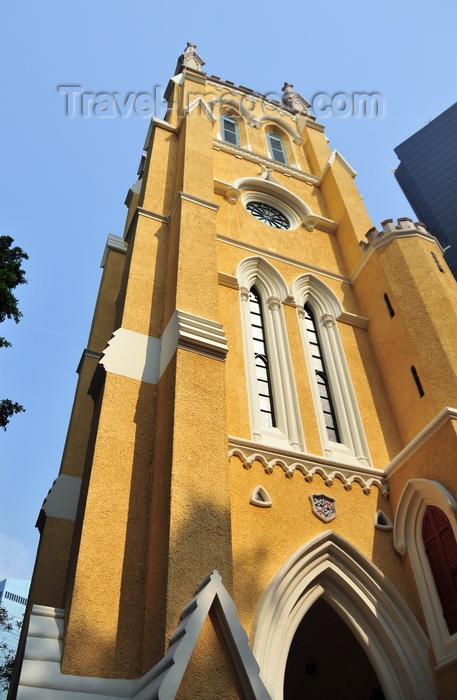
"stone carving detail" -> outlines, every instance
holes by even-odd
[[[323,494],[313,494],[309,496],[311,502],[313,513],[324,522],[327,523],[333,520],[337,515],[336,504],[336,500]]]
[[[336,478],[342,483],[346,491],[351,491],[354,483],[358,483],[364,494],[369,495],[374,487],[378,488],[382,495],[387,499],[389,494],[387,481],[383,473],[373,469],[360,470],[360,469],[353,470],[349,467],[339,466],[323,461],[319,463],[306,458],[302,459],[291,455],[276,455],[263,450],[259,446],[254,448],[238,445],[233,438],[229,447],[229,457],[235,456],[239,459],[246,470],[250,470],[255,462],[260,462],[266,474],[272,474],[275,468],[282,469],[286,477],[291,478],[297,473],[302,475],[307,483],[312,483],[316,475],[322,478],[326,486],[331,487]]]
[[[308,115],[308,109],[310,105],[299,93],[293,90],[293,84],[285,82],[282,91],[283,91],[282,104],[295,114],[300,114],[306,116]]]

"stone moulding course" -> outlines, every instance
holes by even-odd
[[[332,486],[336,478],[343,483],[345,490],[351,490],[353,483],[358,483],[365,494],[370,494],[373,486],[377,487],[384,497],[388,498],[388,488],[386,480],[382,471],[370,468],[362,468],[343,466],[336,461],[317,456],[304,453],[301,457],[295,453],[278,449],[270,450],[263,448],[257,443],[229,436],[229,457],[238,457],[245,469],[250,469],[253,465],[254,461],[258,461],[263,467],[266,474],[271,474],[276,467],[281,468],[287,478],[292,478],[296,471],[300,472],[307,482],[312,482],[317,474],[324,480],[326,486]]]

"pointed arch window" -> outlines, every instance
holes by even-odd
[[[317,386],[328,439],[332,442],[341,443],[336,415],[326,368],[325,364],[318,332],[313,313],[309,305],[305,304],[304,308],[305,314],[305,323],[308,340],[310,347]]]
[[[240,261],[236,273],[240,288],[241,318],[243,334],[246,374],[247,406],[251,431],[251,440],[288,450],[301,451],[305,449],[303,430],[282,303],[288,298],[288,288],[283,278],[271,264],[259,257],[251,257]]]
[[[429,505],[426,509],[423,522],[423,538],[425,549],[427,555],[445,620],[450,634],[457,633],[457,543],[449,520],[439,508]]]
[[[311,392],[313,397],[316,419],[324,455],[345,464],[366,466],[370,464],[369,451],[359,410],[336,320],[341,316],[343,310],[338,299],[326,285],[312,274],[305,274],[296,279],[292,285],[292,291],[297,303],[297,312],[303,341],[304,351]]]
[[[252,287],[249,294],[249,300],[251,323],[252,334],[254,350],[255,366],[259,404],[261,425],[268,427],[275,427],[276,424],[275,417],[272,388],[268,358],[268,352],[266,343],[265,332],[261,299],[255,287]]]
[[[394,546],[401,555],[410,557],[438,669],[444,668],[457,660],[457,503],[453,495],[441,484],[433,480],[419,478],[408,481],[400,498],[395,517],[394,528]]]
[[[284,164],[287,164],[287,160],[285,148],[282,139],[279,134],[274,131],[267,132],[267,139],[270,155],[272,159]]]
[[[239,133],[237,121],[234,117],[227,115],[223,115],[221,118],[222,139],[228,143],[238,146],[239,144]]]

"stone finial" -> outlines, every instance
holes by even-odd
[[[306,116],[308,113],[308,109],[310,105],[300,94],[293,90],[293,84],[285,82],[282,91],[283,91],[282,104],[296,114],[301,114]]]
[[[182,55],[178,59],[175,75],[180,73],[185,68],[189,68],[194,70],[201,71],[202,66],[206,64],[197,53],[195,50],[197,46],[187,41],[187,45]]]

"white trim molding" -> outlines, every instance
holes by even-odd
[[[180,191],[177,195],[171,207],[169,215],[167,221],[167,223],[171,222],[178,208],[182,201],[186,201],[211,210],[216,212],[219,208],[219,205],[191,194]]]
[[[179,692],[180,686],[205,621],[211,609],[215,612],[219,626],[243,691],[243,696],[248,700],[272,700],[259,676],[259,667],[249,646],[247,635],[238,618],[235,605],[224,586],[218,572],[214,571],[200,585],[195,596],[182,612],[180,623],[171,638],[167,653],[152,669],[140,678],[132,680],[90,677],[63,674],[60,667],[64,634],[64,610],[42,606],[34,605],[32,610],[18,691],[16,700],[116,700],[120,698],[135,700],[167,699],[174,700]]]
[[[406,485],[402,493],[397,509],[394,526],[394,544],[397,551],[404,556],[409,554],[411,561],[438,668],[444,668],[457,660],[457,634],[450,635],[443,614],[441,605],[423,541],[422,530],[423,520],[427,506],[432,505],[440,509],[447,517],[457,540],[457,503],[453,495],[442,485],[438,482],[426,479],[411,479]]]
[[[317,455],[306,453],[299,454],[276,447],[270,449],[255,442],[232,436],[229,436],[229,457],[236,456],[241,462],[244,468],[249,470],[255,461],[260,462],[266,474],[271,474],[276,467],[281,468],[287,478],[292,478],[295,472],[301,473],[307,482],[312,482],[315,476],[320,476],[327,486],[332,486],[336,478],[343,484],[346,491],[350,491],[354,483],[358,483],[366,495],[371,493],[372,487],[376,487],[384,497],[388,498],[388,487],[383,471],[368,467],[342,465],[340,460],[333,460]]]
[[[457,408],[445,407],[408,445],[389,463],[385,469],[385,474],[389,479],[408,460],[449,421],[453,420],[457,420]]]
[[[368,467],[371,463],[368,446],[350,375],[336,321],[342,314],[343,310],[340,302],[330,289],[318,278],[311,274],[304,274],[297,278],[290,288],[297,305],[297,311],[317,421],[322,445],[325,456],[340,460],[344,464],[358,463]],[[315,315],[329,385],[335,411],[341,442],[333,442],[328,439],[319,391],[315,377],[312,353],[307,336],[304,307],[305,303],[309,305]]]
[[[161,376],[178,347],[212,357],[219,360],[225,360],[228,350],[227,342],[222,324],[181,310],[175,310],[163,333],[162,338],[159,376]]]
[[[350,284],[349,278],[324,268],[319,267],[308,263],[306,264],[295,258],[279,254],[269,249],[254,245],[246,241],[231,238],[222,234],[217,234],[217,240],[223,243],[234,247],[243,249],[244,252],[248,251],[254,254],[263,256],[270,259],[292,264],[297,267],[307,271],[311,271],[315,273],[340,282],[343,284]]]
[[[245,363],[247,378],[248,401],[252,435],[255,441],[299,451],[304,450],[304,437],[300,417],[298,401],[282,305],[288,296],[288,288],[280,274],[263,258],[249,257],[239,263],[236,273],[240,288],[241,317],[243,332]],[[276,427],[269,428],[261,424],[261,420],[255,363],[255,355],[252,334],[249,300],[249,290],[255,286],[261,298],[265,336],[268,353],[271,384],[276,421]]]
[[[222,324],[181,310],[175,310],[160,339],[120,327],[115,331],[102,355],[100,363],[109,372],[152,384],[157,384],[178,347],[224,361],[228,352],[227,342]]]
[[[133,697],[143,700],[151,698],[162,698],[172,700],[176,697],[183,677],[204,623],[211,609],[216,613],[221,631],[243,690],[243,696],[250,700],[272,700],[260,678],[258,664],[248,644],[248,637],[238,618],[235,605],[227,592],[217,571],[213,571],[200,585],[195,596],[181,613],[181,621],[171,638],[168,651],[161,661],[135,685],[143,687],[148,692],[138,693]]]
[[[337,150],[333,150],[327,161],[325,163],[321,173],[318,178],[316,185],[317,187],[321,187],[323,181],[336,160],[343,166],[351,177],[355,178],[357,174],[356,172],[348,162]]]
[[[160,339],[149,336],[121,327],[115,331],[104,352],[100,364],[104,366],[105,370],[112,373],[153,384],[157,384],[159,378],[158,371],[160,352]]]
[[[127,251],[127,244],[125,240],[121,237],[117,236],[113,234],[108,234],[107,240],[101,262],[100,267],[104,268],[107,258],[109,250],[114,250],[121,253],[125,254]]]
[[[433,700],[437,697],[429,661],[429,641],[408,606],[382,572],[348,541],[329,530],[298,549],[285,563],[266,588],[257,607],[251,637],[251,645],[261,669],[261,678],[274,700],[283,700],[284,677],[289,650],[299,625],[312,605],[320,598],[326,601],[348,626],[366,653],[382,686],[385,696],[390,700]]]
[[[282,206],[286,209],[283,213],[291,219],[291,230],[301,225],[308,231],[312,232],[315,228],[328,233],[336,233],[339,223],[313,212],[307,204],[295,194],[278,183],[271,174],[271,168],[263,168],[262,176],[256,177],[248,177],[240,178],[229,184],[215,179],[215,189],[217,193],[222,194],[234,205],[242,195],[243,204],[247,199],[261,196],[266,203],[278,208]]]
[[[72,476],[65,474],[60,474],[54,481],[42,505],[42,512],[47,516],[73,521],[75,520],[81,485],[81,478]]]

